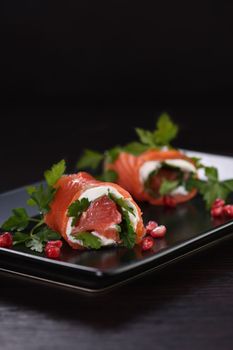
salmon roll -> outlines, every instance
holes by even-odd
[[[141,210],[134,201],[129,193],[117,184],[109,182],[98,181],[86,172],[80,172],[76,174],[62,176],[55,185],[56,192],[49,211],[45,216],[45,223],[53,230],[60,233],[62,236],[73,249],[98,249],[104,246],[121,245],[131,248],[136,244],[140,243],[145,233],[145,229],[143,223]]]
[[[137,156],[122,151],[113,163],[105,164],[105,168],[116,172],[117,178],[116,182],[130,192],[133,197],[139,201],[146,201],[153,205],[162,205],[171,202],[175,205],[188,201],[196,195],[197,191],[196,189],[189,190],[188,185],[189,179],[197,176],[197,169],[193,160],[180,151],[172,149],[162,150],[151,149]]]

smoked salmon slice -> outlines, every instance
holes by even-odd
[[[164,196],[160,195],[160,190],[163,180],[174,181],[178,180],[178,170],[184,173],[184,182],[189,178],[189,174],[194,174],[196,177],[196,170],[194,161],[178,150],[159,150],[151,149],[137,156],[125,152],[121,152],[115,162],[106,164],[106,169],[111,169],[117,173],[117,183],[131,193],[134,198],[139,201],[146,201],[154,205],[164,205]],[[189,191],[179,187],[179,191],[169,194],[175,203],[177,204],[185,202],[191,199],[196,195],[197,191],[195,188]],[[145,175],[145,173],[148,169],[152,170]]]
[[[87,247],[82,240],[78,238],[80,234],[91,234],[98,238],[101,245],[118,244],[124,243],[123,237],[126,237],[125,241],[127,241],[127,234],[131,235],[131,244],[133,239],[135,244],[140,243],[145,233],[145,229],[143,224],[141,211],[129,193],[117,184],[95,180],[92,176],[85,172],[81,172],[71,175],[65,175],[60,178],[55,185],[56,191],[55,197],[50,205],[50,210],[45,216],[45,223],[52,229],[60,233],[72,248],[77,249],[83,249]],[[72,204],[82,205],[82,199],[89,203],[87,208],[76,218],[69,216],[69,209]],[[128,226],[130,232],[124,232]]]

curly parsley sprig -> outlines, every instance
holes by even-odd
[[[219,176],[218,169],[214,167],[205,167],[203,164],[199,167],[204,169],[206,178],[205,180],[201,180],[193,177],[189,179],[187,185],[187,189],[190,190],[196,188],[203,198],[206,204],[206,209],[210,209],[213,204],[218,197],[224,200],[227,200],[229,196],[233,191],[233,179],[226,180],[224,181],[220,181]]]
[[[155,130],[151,131],[140,128],[136,128],[135,130],[139,139],[124,146],[117,146],[111,149],[107,150],[103,153],[95,151],[88,149],[84,150],[83,154],[80,158],[77,163],[77,169],[79,170],[90,169],[96,171],[102,163],[108,164],[116,161],[121,152],[126,152],[131,154],[137,156],[146,151],[150,149],[160,149],[165,146],[171,147],[171,143],[176,137],[180,128],[175,124],[167,113],[162,113],[158,119]],[[112,170],[105,170],[98,178],[104,181],[115,182],[117,179],[117,174]]]
[[[39,214],[37,218],[31,218],[28,214],[25,208],[17,208],[12,210],[12,215],[2,224],[1,229],[5,231],[11,231],[13,234],[13,245],[21,244],[25,244],[25,246],[37,252],[42,252],[44,247],[45,243],[51,240],[56,240],[60,238],[60,234],[52,230],[45,225],[44,216],[50,209],[50,204],[53,199],[56,192],[54,186],[64,173],[66,168],[65,160],[61,160],[60,162],[54,165],[49,170],[45,171],[44,175],[47,185],[31,186],[26,189],[29,196],[27,203],[30,206],[37,206]]]

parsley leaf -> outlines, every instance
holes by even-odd
[[[102,154],[99,152],[94,151],[92,150],[86,149],[83,154],[82,156],[77,163],[77,168],[80,169],[90,168],[94,170],[99,166],[101,161],[104,160],[104,154]]]
[[[139,137],[139,138],[142,143],[143,144],[148,146],[153,147],[155,146],[154,137],[154,136],[153,132],[139,128],[134,129]]]
[[[122,152],[122,148],[118,146],[115,147],[105,152],[105,157],[106,157],[105,159],[107,163],[111,163],[115,162],[119,155]]]
[[[125,199],[123,198],[118,198],[112,193],[110,191],[108,195],[110,199],[116,203],[119,207],[124,209],[130,212],[131,214],[135,216],[135,214],[133,208],[129,206],[129,205]]]
[[[152,148],[159,148],[165,146],[169,146],[171,141],[177,136],[178,130],[178,126],[174,123],[173,122],[170,117],[167,113],[163,113],[159,118],[157,124],[156,123],[156,128],[153,132],[139,128],[136,129],[136,133],[137,133],[142,144],[147,146],[147,149]]]
[[[122,210],[122,214],[123,218],[121,225],[121,228],[120,237],[123,243],[123,247],[124,246],[128,248],[133,248],[136,242],[136,232],[135,232],[130,220],[129,214],[126,210]]]
[[[108,195],[110,199],[114,201],[121,210],[122,217],[122,221],[120,226],[121,230],[118,229],[119,234],[120,232],[120,237],[122,241],[123,246],[130,248],[131,248],[135,245],[136,239],[136,232],[135,232],[130,219],[129,213],[133,214],[135,217],[135,214],[133,210],[128,204],[124,198],[117,198],[114,194],[110,193]]]
[[[194,157],[189,158],[193,161],[196,168],[197,169],[203,168],[204,166],[201,162],[201,158],[195,157]]]
[[[27,202],[28,206],[33,206],[37,205],[40,212],[44,214],[48,212],[50,209],[49,203],[53,200],[56,191],[57,190],[51,187],[44,187],[42,183],[40,186],[36,187],[32,186],[27,188],[27,191],[30,197]]]
[[[34,251],[41,253],[43,252],[43,244],[37,237],[33,237],[33,238],[25,242],[25,246],[29,248]]]
[[[163,113],[159,118],[157,124],[157,128],[154,132],[154,141],[156,145],[163,146],[169,145],[171,141],[175,138],[176,138],[178,131],[178,125],[174,124],[170,117],[167,113]]]
[[[56,192],[56,189],[53,187],[59,179],[64,173],[66,168],[66,165],[64,160],[62,160],[58,163],[53,165],[51,169],[44,172],[44,175],[48,186],[44,187],[42,183],[39,187],[31,186],[27,187],[27,193],[28,193],[30,197],[26,203],[30,206],[38,206],[39,211],[43,214],[47,213],[50,209],[50,204],[53,199]]]
[[[99,177],[99,178],[101,181],[110,182],[116,182],[118,177],[118,174],[113,170],[106,170],[102,173],[104,174]]]
[[[66,165],[65,160],[62,160],[58,163],[53,165],[51,169],[44,172],[44,176],[48,185],[49,186],[53,187],[56,183],[61,177],[64,174],[66,169]]]
[[[203,195],[203,199],[205,200],[207,208],[209,209],[217,198],[221,198],[225,200],[228,196],[229,192],[221,183],[216,182],[212,183],[210,182],[206,184],[206,186],[199,192]]]
[[[74,237],[79,240],[82,241],[83,246],[87,248],[96,249],[96,250],[101,248],[101,242],[100,238],[96,236],[89,232],[80,232],[76,234],[73,234]]]
[[[217,168],[213,167],[205,167],[205,174],[209,181],[218,181],[219,177],[218,175],[218,171]]]
[[[205,174],[207,178],[207,180],[201,180],[193,178],[190,178],[187,183],[187,189],[189,189],[196,188],[203,197],[203,198],[206,203],[207,210],[208,209],[210,209],[212,205],[217,198],[222,198],[220,199],[226,200],[231,192],[233,191],[233,180],[219,181],[219,176],[218,171],[216,168],[212,167],[205,167]]]
[[[72,226],[75,226],[75,224],[83,212],[87,210],[91,203],[90,202],[87,198],[82,198],[81,200],[77,200],[70,205],[68,209],[68,215],[69,217],[73,217],[72,224]]]
[[[13,215],[8,218],[3,224],[1,228],[4,230],[8,231],[12,231],[16,230],[21,231],[25,229],[28,225],[29,223],[29,219],[30,219],[25,209],[23,208],[17,208],[12,210]]]
[[[163,179],[162,183],[159,190],[160,195],[162,196],[166,195],[170,193],[175,189],[178,187],[179,183],[179,181],[170,181],[166,179]]]
[[[147,149],[148,151],[148,147],[145,145],[139,142],[133,142],[128,144],[124,147],[123,151],[124,150],[126,152],[134,155],[137,156],[146,151]]]
[[[225,187],[231,192],[233,192],[233,179],[229,180],[226,180],[221,183],[225,186],[223,187]]]
[[[50,241],[57,240],[61,239],[61,235],[58,233],[52,230],[47,226],[45,226],[40,229],[40,230],[36,232],[35,236],[42,242],[46,242]]]
[[[28,187],[27,190],[29,197],[27,204],[31,206],[37,206],[40,212],[40,218],[30,218],[24,208],[18,208],[12,210],[13,215],[8,218],[2,225],[2,229],[8,231],[17,231],[13,233],[13,243],[14,245],[22,243],[27,247],[38,252],[42,252],[44,244],[49,241],[60,239],[60,235],[49,228],[45,224],[43,216],[45,214],[50,210],[50,204],[57,190],[53,187],[61,176],[64,174],[66,166],[64,159],[58,163],[53,165],[51,169],[46,171],[44,174],[47,183],[47,187],[42,184],[37,187],[33,186]],[[34,226],[30,228],[28,234],[22,231],[28,227],[30,222],[36,223]]]
[[[45,243],[52,240],[56,240],[61,239],[61,235],[56,232],[50,229],[50,228],[43,224],[43,221],[42,221],[32,229],[30,233],[16,232],[14,233],[13,238],[13,245],[21,244],[24,243],[26,247],[30,248],[30,249],[38,252],[42,252],[44,247]],[[36,231],[36,233],[32,233],[36,227],[37,226],[41,228],[34,231]],[[39,226],[44,225],[42,228]]]
[[[28,234],[21,232],[16,232],[13,236],[13,245],[15,245],[19,244],[24,243],[29,240],[31,239],[29,235],[30,234]]]

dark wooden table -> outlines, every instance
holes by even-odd
[[[110,293],[97,296],[88,296],[1,274],[0,303],[0,348],[5,350],[20,349],[77,349],[82,350],[125,349],[192,349],[229,350],[233,348],[233,241],[231,240],[185,260],[158,273],[151,275],[115,290]],[[98,118],[94,125],[84,120],[82,124],[74,116],[84,115],[84,112],[66,112],[59,110],[60,114],[65,114],[66,123],[52,118],[42,122],[37,118],[40,114],[54,117],[55,113],[50,114],[49,110],[31,113],[27,111],[30,121],[20,119],[12,131],[10,138],[8,133],[3,133],[2,148],[1,191],[40,179],[43,170],[51,163],[64,156],[71,162],[74,162],[81,147],[97,145],[100,150],[105,146],[119,142],[118,124],[114,122],[115,130],[114,134],[110,133],[112,126],[111,115],[107,118],[107,111],[95,113]],[[209,134],[209,142],[196,138],[198,128],[194,116],[199,114],[189,109],[189,123],[183,119],[183,127],[180,140],[182,146],[213,152],[218,148],[221,153],[233,153],[232,145],[224,136],[231,132],[226,128],[220,142],[215,142],[219,131],[217,125]],[[131,137],[130,124],[152,125],[151,118],[148,122],[139,117],[141,111],[137,109],[137,120],[132,121],[133,111],[128,112],[130,116],[127,128],[120,137],[123,142]],[[25,111],[4,111],[2,115],[8,128],[10,115],[22,116]],[[178,111],[184,116],[188,112]],[[124,110],[120,115],[128,113]]]

